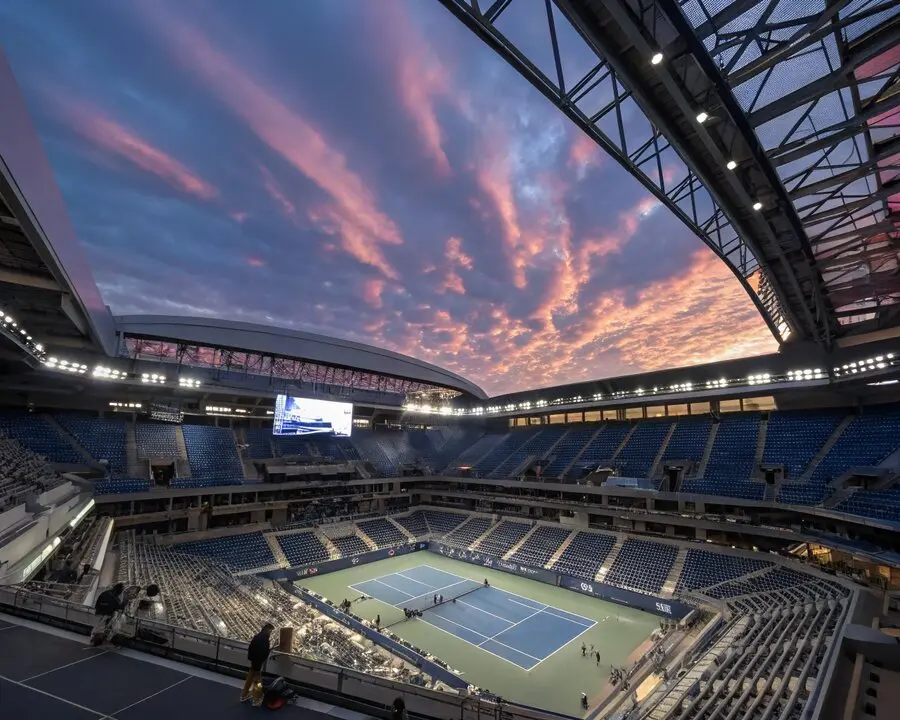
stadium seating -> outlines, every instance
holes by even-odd
[[[48,420],[39,414],[13,411],[0,413],[0,432],[4,432],[6,437],[18,441],[26,448],[44,457],[49,463],[85,465],[85,459],[60,433]]]
[[[772,563],[761,560],[738,556],[732,556],[705,550],[689,549],[686,554],[685,564],[676,586],[676,592],[688,591],[713,586],[752,573],[771,567]]]
[[[724,416],[719,425],[705,472],[702,478],[686,478],[682,488],[684,492],[719,495],[754,500],[762,500],[766,488],[762,482],[751,483],[750,478],[754,471],[760,420],[758,414],[741,414],[743,415]]]
[[[158,423],[140,422],[135,424],[135,437],[138,457],[142,459],[153,458],[176,458],[187,459],[184,451],[180,448],[176,438],[177,426],[165,423]]]
[[[536,432],[488,474],[489,477],[503,478],[513,475],[530,457],[539,460],[548,452],[564,433],[566,429],[560,426],[553,426]]]
[[[497,557],[502,557],[530,531],[532,527],[531,523],[524,522],[504,521],[497,524],[492,530],[477,546],[477,550]]]
[[[0,430],[0,513],[21,504],[34,495],[38,495],[60,485],[63,481],[43,458],[16,440],[8,438]]]
[[[513,561],[536,567],[544,567],[571,532],[568,528],[549,525],[540,525],[516,551],[510,558]]]
[[[817,412],[773,412],[768,420],[765,450],[762,460],[767,464],[785,466],[784,479],[796,479],[802,476],[812,460],[825,444],[845,416],[844,412],[815,411]]]
[[[234,571],[247,570],[275,565],[276,561],[268,544],[262,532],[254,532],[211,539],[187,542],[173,546],[173,550],[183,553],[206,558],[226,566]]]
[[[246,428],[244,432],[247,446],[246,453],[246,457],[255,460],[271,459],[276,456],[272,441],[273,436],[271,429],[261,428]]]
[[[659,593],[671,569],[677,555],[677,548],[671,545],[629,538],[623,542],[617,557],[605,578],[606,582],[626,588],[653,594]]]
[[[686,460],[700,462],[704,453],[712,426],[712,420],[708,417],[685,417],[677,419],[674,430],[666,447],[663,457],[663,462],[670,461]]]
[[[432,510],[425,510],[423,515],[431,533],[441,538],[456,528],[462,523],[468,519],[468,515],[463,514]]]
[[[616,459],[616,467],[620,475],[625,477],[644,478],[649,475],[654,462],[671,427],[671,421],[649,420],[639,424]]]
[[[234,435],[229,428],[200,425],[183,425],[182,429],[191,469],[191,480],[180,479],[181,487],[206,487],[239,484],[244,480],[242,467],[237,452]]]
[[[276,535],[277,541],[292,567],[314,565],[328,560],[330,555],[322,543],[313,532],[298,532],[293,533]]]
[[[612,464],[614,460],[614,455],[630,431],[633,426],[629,423],[615,422],[617,423],[608,423],[584,450],[576,463],[577,467],[589,467],[593,469],[602,464]]]
[[[118,477],[120,478],[113,478],[95,483],[94,490],[95,495],[102,495],[150,491],[152,487],[151,481],[145,479],[137,478],[135,479]]]
[[[857,490],[849,497],[839,503],[834,509],[836,511],[900,524],[900,489],[887,489],[874,491],[862,490]]]
[[[370,551],[370,549],[362,539],[356,535],[349,535],[331,538],[331,540],[338,549],[343,557],[349,557]]]
[[[448,463],[450,469],[465,468],[472,467],[481,459],[492,453],[494,449],[506,436],[494,434],[485,434],[469,446],[464,448],[457,457],[453,461]]]
[[[429,530],[425,516],[421,511],[415,511],[409,514],[410,515],[394,517],[394,520],[401,525],[417,538],[424,537],[429,534]]]
[[[528,428],[511,432],[483,458],[478,461],[474,468],[478,475],[484,477],[491,476],[494,471],[500,469],[506,459],[512,454],[524,446],[542,431],[539,429]]]
[[[583,531],[577,533],[551,568],[555,572],[571,576],[593,580],[615,544],[615,536]]]
[[[381,518],[361,521],[356,524],[379,548],[390,547],[408,543],[409,539],[388,520]]]
[[[104,419],[65,414],[60,414],[54,419],[73,436],[78,443],[96,460],[107,460],[110,476],[115,478],[127,476],[128,471],[126,428],[125,422],[117,419]]]
[[[542,473],[544,477],[555,478],[562,477],[563,473],[574,460],[591,438],[597,431],[599,426],[594,424],[575,427],[565,434],[555,448],[551,460],[544,469]]]
[[[472,545],[475,541],[489,529],[493,523],[492,518],[478,516],[474,516],[467,520],[457,528],[445,536],[446,543],[462,548],[467,548]]]

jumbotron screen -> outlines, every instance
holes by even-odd
[[[352,429],[353,407],[352,403],[347,403],[296,397],[285,395],[278,395],[276,401],[273,430],[273,435],[292,436],[319,434],[328,434],[340,437],[350,437]]]

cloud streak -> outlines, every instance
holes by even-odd
[[[475,381],[492,394],[771,352],[776,345],[749,298],[729,270],[662,206],[437,4],[387,0],[358,14],[328,0],[266,5],[265,13],[238,0],[124,3],[102,0],[78,8],[64,0],[46,0],[37,14],[15,8],[0,10],[0,39],[14,63],[105,300],[118,312],[161,312],[230,317],[329,334],[392,349],[448,368]]]

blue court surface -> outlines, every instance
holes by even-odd
[[[425,565],[414,568],[386,575],[349,586],[354,590],[395,607],[423,610],[423,616],[409,622],[425,622],[477,647],[486,652],[529,671],[595,625],[594,621],[492,586],[484,587],[481,583]],[[434,594],[444,595],[445,599],[457,597],[456,601],[434,605]]]

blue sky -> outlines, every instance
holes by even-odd
[[[427,0],[356,2],[270,0],[264,4],[224,0],[41,0],[9,0],[0,7],[0,40],[16,72],[104,298],[116,314],[144,312],[222,317],[305,329],[378,345],[442,365],[477,382],[491,394],[774,351],[776,345],[738,282],[702,243],[524,81],[438,4]],[[509,36],[530,27],[526,10],[511,14]]]

